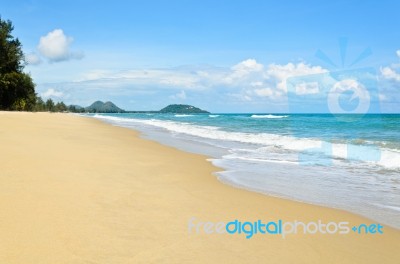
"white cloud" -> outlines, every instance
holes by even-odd
[[[76,81],[81,82],[89,82],[95,85],[105,87],[113,87],[134,85],[137,87],[159,86],[167,88],[171,88],[175,89],[178,88],[194,90],[200,90],[205,88],[204,84],[201,83],[202,78],[196,74],[189,71],[176,69],[150,69],[148,70],[135,70],[121,71],[117,72],[97,70],[84,74],[81,78]]]
[[[228,93],[227,96],[232,98],[236,101],[234,102],[248,102],[252,101],[251,92],[252,91],[246,91],[243,93]]]
[[[42,61],[41,59],[36,53],[32,52],[25,55],[25,60],[27,64],[32,65],[37,65],[41,63]]]
[[[55,97],[59,98],[63,97],[64,93],[60,91],[58,91],[52,88],[49,88],[49,89],[41,94],[41,96],[47,98],[51,97]]]
[[[65,35],[62,29],[55,29],[47,34],[46,36],[42,36],[39,41],[38,50],[42,56],[46,58],[51,62],[58,62],[67,60],[72,59],[79,59],[83,58],[83,52],[70,52],[70,45],[73,41],[73,38]]]
[[[232,67],[231,68],[234,74],[238,75],[239,76],[243,76],[249,73],[254,72],[259,72],[263,70],[264,66],[256,61],[255,59],[247,59],[237,64]]]
[[[286,80],[291,77],[316,74],[327,72],[327,70],[319,66],[312,66],[302,62],[298,63],[276,64],[270,64],[265,66],[256,62],[255,60],[247,60],[232,67],[233,75],[237,77],[231,85],[239,84],[244,89],[245,95],[242,90],[243,96],[253,96],[271,99],[272,100],[281,100],[285,98],[287,90],[286,84]],[[309,84],[300,88],[299,93],[314,93],[318,92],[318,87],[313,84]],[[237,74],[238,72],[242,74]]]
[[[262,87],[263,86],[263,82],[259,81],[253,81],[255,82],[252,82],[251,81],[250,86],[255,87]]]
[[[300,95],[313,94],[318,94],[319,92],[319,87],[318,82],[311,82],[307,83],[300,83],[296,85],[296,94]]]
[[[382,75],[385,79],[392,80],[399,82],[400,82],[400,74],[398,73],[390,67],[384,67],[380,69]]]
[[[316,74],[327,72],[328,71],[320,66],[311,66],[302,62],[297,64],[289,63],[285,65],[273,64],[269,65],[266,74],[266,78],[274,78],[277,82],[276,87],[286,93],[287,89],[286,86],[286,82],[287,78],[297,76]]]
[[[109,74],[112,74],[112,72],[104,70],[92,70],[90,71],[85,73],[77,80],[75,81],[89,81],[103,78]]]
[[[383,112],[389,112],[396,113],[400,112],[400,96],[399,92],[400,88],[400,71],[399,73],[400,64],[390,64],[392,65],[382,67],[380,68],[379,89],[379,97],[381,104],[381,108]],[[400,51],[399,49],[396,54],[399,55]]]
[[[237,83],[238,81],[242,81],[245,79],[249,78],[262,72],[264,66],[256,61],[255,59],[247,59],[231,67],[229,72],[222,78],[223,82],[227,83],[228,84]]]
[[[274,95],[274,91],[270,88],[264,88],[262,89],[258,89],[254,90],[255,94],[261,97],[272,97]]]
[[[388,66],[382,67],[380,69],[381,77],[383,77],[383,79],[394,82],[400,82],[400,73],[398,72],[400,68],[400,64],[396,63],[395,63]],[[397,50],[396,53],[399,58],[400,58],[400,50]]]
[[[250,101],[253,99],[249,96],[247,95],[243,95],[245,96],[243,97],[245,101]]]
[[[170,96],[171,99],[178,99],[185,100],[186,98],[186,94],[184,90],[181,90],[180,92],[174,95]]]

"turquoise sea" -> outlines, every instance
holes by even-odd
[[[126,127],[141,131],[144,137],[187,151],[209,155],[213,164],[224,169],[216,175],[220,181],[242,188],[266,194],[350,211],[400,229],[400,114],[341,115],[321,114],[158,114],[96,114],[91,116],[114,125]]]

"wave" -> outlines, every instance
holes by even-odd
[[[224,131],[220,127],[214,126],[195,125],[191,124],[172,121],[152,119],[142,119],[124,118],[108,116],[95,115],[94,118],[107,119],[121,125],[127,125],[137,123],[158,127],[174,133],[178,133],[196,137],[214,140],[221,142],[231,141],[236,142],[255,145],[259,147],[273,147],[285,151],[293,151],[301,154],[322,156],[345,160],[363,161],[367,164],[378,165],[388,169],[400,169],[400,164],[396,161],[400,160],[400,153],[386,148],[381,148],[374,146],[349,144],[343,143],[333,143],[310,138],[298,138],[291,136],[263,133],[252,133]]]
[[[209,117],[213,118],[218,117],[220,116],[218,115],[209,115]]]
[[[192,116],[194,115],[186,114],[176,114],[173,116],[178,117],[187,117]]]
[[[287,118],[289,116],[285,115],[284,116],[274,115],[269,114],[267,115],[252,115],[251,118],[260,118],[275,119]]]

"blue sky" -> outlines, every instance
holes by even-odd
[[[371,66],[376,72],[378,96],[368,96],[370,100],[378,100],[382,112],[400,112],[400,36],[398,14],[400,4],[395,1],[297,1],[202,1],[22,1],[0,1],[0,14],[3,19],[11,19],[15,27],[14,35],[20,39],[30,64],[25,69],[31,74],[37,86],[37,91],[42,97],[85,106],[96,100],[111,100],[126,110],[146,110],[159,109],[170,103],[183,103],[192,104],[214,112],[287,112],[297,108],[287,91],[287,79],[293,77],[324,74],[328,71],[349,70]],[[343,94],[340,100],[353,104],[352,93],[363,96],[362,89],[376,89],[363,86],[362,79],[358,87],[345,80],[334,92]],[[315,87],[302,85],[301,104],[313,104],[313,99],[325,105],[326,95],[305,97],[316,92]],[[342,64],[338,39],[347,38],[346,53]],[[319,49],[335,62],[335,67],[315,56]],[[350,65],[366,48],[371,51],[369,56],[354,65]],[[324,111],[324,106],[313,111]]]

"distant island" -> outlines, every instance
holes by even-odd
[[[193,113],[209,113],[209,112],[196,107],[190,105],[178,104],[171,104],[157,112],[162,113],[180,113],[184,114]]]
[[[122,109],[118,107],[113,103],[109,101],[105,102],[105,103],[101,101],[97,101],[85,108],[86,113],[87,112],[94,113],[123,113],[126,112]]]
[[[209,112],[201,109],[194,106],[182,104],[172,104],[165,107],[158,111],[126,111],[120,108],[113,103],[109,101],[105,102],[100,101],[96,101],[87,107],[83,107],[76,105],[71,105],[67,107],[68,111],[72,112],[87,113],[167,113],[186,114],[209,113]]]

